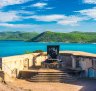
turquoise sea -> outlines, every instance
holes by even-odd
[[[92,53],[96,53],[96,44],[86,44],[72,43],[47,43],[35,42],[31,42],[17,41],[8,41],[4,40],[6,41],[0,41],[0,57],[3,57],[15,55],[23,54],[27,51],[31,51],[40,50],[46,51],[47,49],[47,45],[60,45],[60,50],[63,50],[61,51],[66,50],[81,51]]]

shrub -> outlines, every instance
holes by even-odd
[[[41,50],[34,50],[36,51],[31,52],[33,51],[25,51],[25,54],[36,53],[41,53],[45,51]]]
[[[37,51],[33,51],[33,53],[41,53],[45,51],[42,50],[35,50]]]

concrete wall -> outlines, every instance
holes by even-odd
[[[96,69],[96,58],[93,58],[93,68]]]
[[[79,60],[80,65],[83,70],[87,70],[88,68],[92,67],[92,60],[88,58],[81,58],[80,62]]]
[[[38,55],[41,53],[33,53],[31,54],[27,54],[15,56],[12,56],[0,58],[0,64],[2,64],[1,67],[2,65],[2,69],[7,76],[12,77],[17,77],[19,72],[19,71],[26,70],[31,67],[33,66],[34,60],[35,62],[36,67],[37,66],[41,66],[41,62],[45,61],[47,59],[47,55]],[[82,68],[84,70],[87,72],[88,70],[88,68],[92,67],[92,59],[87,58],[83,58],[81,57],[79,61]],[[62,55],[61,53],[60,58],[62,62],[62,67],[65,67],[67,64],[67,67],[72,67],[72,62],[73,64],[71,55]],[[74,58],[75,62],[76,62],[76,61]],[[28,65],[28,67],[25,66]],[[45,52],[44,54],[46,54]],[[26,63],[27,62],[29,63]]]
[[[20,70],[27,70],[27,68],[25,69],[26,65],[27,65],[26,62],[28,59],[28,66],[29,64],[28,68],[32,67],[33,65],[33,57],[37,55],[38,55],[38,53],[34,53],[32,54],[28,54],[15,56],[5,57],[2,58],[2,69],[4,72],[5,73],[9,76],[11,77],[15,77],[19,75],[18,74]],[[39,55],[41,56],[37,56],[35,59],[36,63],[36,66],[40,66],[42,61],[45,61],[47,57],[45,56]]]
[[[82,57],[77,57],[75,56],[62,54],[61,56],[60,54],[60,59],[62,60],[62,64],[63,66],[61,67],[66,67],[76,69],[76,68],[79,69],[76,67],[80,67],[78,66],[76,66],[76,62],[79,62],[79,64],[83,71],[84,69],[85,71],[85,76],[89,77],[88,76],[88,69],[92,67],[93,67],[93,64],[96,64],[96,63],[94,63],[92,64],[92,58]],[[96,65],[94,65],[94,66],[95,68]],[[78,59],[77,60],[77,58],[78,58]]]
[[[0,70],[2,70],[2,58],[0,58]]]
[[[59,58],[62,62],[62,67],[70,67],[71,69],[72,65],[72,59],[71,55],[66,55],[62,54],[58,56],[60,57]]]
[[[46,56],[42,56],[42,55],[38,57],[37,57],[35,61],[36,61],[36,66],[41,66],[41,62],[45,61],[48,57]]]
[[[2,71],[0,71],[0,82],[3,82],[4,80],[4,72]]]

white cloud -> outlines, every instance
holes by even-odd
[[[77,26],[78,24],[78,22],[83,21],[88,19],[84,17],[71,16],[67,16],[65,19],[58,21],[58,24],[65,25]]]
[[[12,12],[0,12],[0,22],[9,22],[19,20],[21,17],[16,14],[18,13],[14,12],[10,11]]]
[[[21,4],[27,2],[29,0],[0,0],[0,7],[3,7],[8,5]]]
[[[74,16],[76,15],[72,16],[68,16],[56,14],[52,14],[54,15],[50,15],[36,16],[37,15],[33,16],[27,18],[32,18],[36,20],[37,21],[50,22],[54,22],[54,21],[58,23],[58,24],[65,25],[69,25],[74,26],[79,24],[77,23],[85,20],[88,20],[89,18],[81,16]]]
[[[14,24],[4,23],[0,23],[0,26],[4,27],[17,28],[29,28],[32,27],[30,28],[35,27],[38,25],[25,24]]]
[[[50,9],[48,10],[53,9],[54,9],[54,7],[47,7],[44,9]]]
[[[7,27],[13,27],[13,24],[4,23],[0,23],[0,26]]]
[[[65,18],[65,16],[64,15],[54,14],[53,15],[49,15],[37,16],[36,15],[34,16],[28,17],[31,18],[32,18],[38,21],[42,21],[49,22],[55,21]]]
[[[76,11],[78,12],[82,13],[81,14],[93,19],[96,20],[96,7],[95,7],[91,9],[80,10],[82,11]]]
[[[35,13],[33,12],[21,10],[18,11],[16,11],[4,12],[0,11],[0,23],[4,22],[2,23],[7,22],[11,22],[14,21],[12,22],[23,20],[21,19],[26,19],[26,16],[22,16],[22,14],[33,15]]]
[[[84,3],[92,4],[96,4],[96,0],[84,0]]]
[[[43,3],[37,2],[39,3],[36,3],[32,5],[33,7],[42,8],[48,5],[46,4],[48,3]]]
[[[79,24],[77,23],[80,22],[89,19],[85,17],[73,16],[67,16],[59,14],[47,15],[42,15],[40,16],[36,15],[32,15],[32,13],[30,12],[23,11],[25,12],[21,11],[11,11],[9,12],[0,12],[0,24],[3,26],[7,26],[12,27],[16,26],[13,24],[9,24],[6,22],[10,22],[19,21],[23,19],[27,19],[31,18],[36,20],[36,21],[51,22],[56,22],[57,24],[66,25],[71,25],[71,26]],[[30,15],[31,16],[28,16],[24,17],[19,15],[20,13],[24,13],[25,14],[26,13]],[[19,25],[15,25],[18,27],[19,27]],[[21,25],[20,25],[20,26],[24,27]]]
[[[18,10],[20,11],[12,11],[18,14],[24,14],[33,15],[35,12],[22,10]]]

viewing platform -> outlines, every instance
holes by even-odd
[[[75,78],[67,73],[63,71],[51,69],[40,69],[38,70],[27,70],[23,71],[25,70],[21,71],[20,72],[19,78],[21,79],[25,79],[30,82],[73,82],[77,80],[76,76]]]

